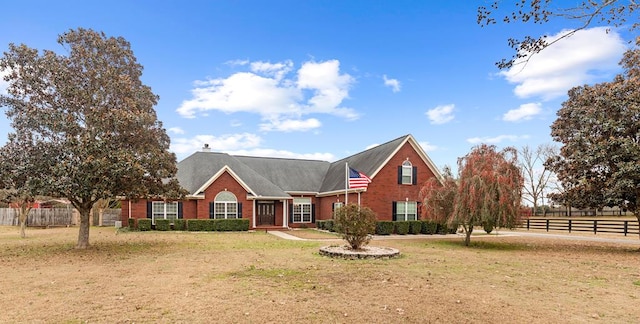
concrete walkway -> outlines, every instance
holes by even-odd
[[[486,234],[472,235],[472,237],[500,237],[515,236],[530,237],[551,238],[571,240],[609,243],[622,244],[627,244],[640,245],[640,239],[634,236],[629,236],[621,238],[591,236],[583,234],[578,234],[574,235],[568,234],[561,234],[542,232],[518,231],[508,231],[502,230],[495,234]],[[464,234],[430,235],[419,234],[417,235],[374,235],[372,240],[382,240],[423,239],[436,239],[456,237],[464,237]],[[308,241],[331,241],[342,240],[339,238],[315,239],[305,239],[289,234],[285,231],[268,231],[267,233],[287,240]]]

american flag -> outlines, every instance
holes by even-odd
[[[371,182],[371,179],[363,173],[360,172],[354,169],[349,167],[349,181],[348,179],[349,188],[352,189],[367,188],[369,183]]]

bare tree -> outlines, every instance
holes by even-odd
[[[550,144],[541,144],[534,150],[528,146],[523,146],[520,151],[519,158],[519,165],[523,172],[524,181],[523,194],[523,199],[532,205],[534,214],[538,211],[539,203],[544,203],[544,193],[549,191],[549,181],[553,172],[543,163],[553,156],[557,155],[557,147]]]

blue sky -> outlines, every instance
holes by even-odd
[[[333,160],[339,159],[406,134],[413,134],[437,166],[453,165],[475,145],[482,143],[520,147],[551,143],[550,128],[569,88],[587,83],[610,81],[619,70],[617,64],[628,45],[628,37],[614,29],[607,33],[605,28],[593,28],[580,33],[533,57],[526,67],[505,71],[496,70],[495,62],[512,54],[506,38],[525,34],[554,36],[570,26],[561,22],[542,25],[498,25],[482,28],[476,24],[476,7],[484,1],[151,1],[26,1],[3,3],[3,18],[0,22],[0,50],[5,51],[10,43],[22,43],[38,49],[63,50],[56,42],[57,35],[73,28],[89,28],[127,39],[140,63],[144,66],[143,80],[160,98],[156,110],[173,142],[171,148],[181,160],[208,143],[214,150],[236,154]],[[4,114],[0,119],[0,144],[5,144],[10,125]],[[0,80],[0,92],[8,85]]]

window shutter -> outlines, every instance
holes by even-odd
[[[397,202],[393,201],[395,202],[392,202],[392,221],[396,221],[397,219]]]
[[[214,202],[209,202],[209,218],[212,219],[214,218]]]
[[[415,185],[417,184],[417,167],[415,166],[413,166],[412,171],[412,184]]]
[[[293,204],[289,204],[289,223],[293,223]]]
[[[182,202],[178,202],[178,219],[182,219],[183,217],[183,204]]]
[[[316,222],[315,209],[315,204],[312,204],[311,209],[311,222],[314,223]]]
[[[416,204],[417,205],[416,210],[416,220],[420,220],[422,215],[421,210],[422,212],[422,206],[420,201],[417,201]]]
[[[240,202],[238,203],[237,204],[238,214],[238,218],[242,218],[242,203]]]
[[[398,166],[398,184],[402,184],[402,166]]]
[[[152,218],[152,203],[151,201],[147,201],[147,210],[146,217],[150,219]]]

